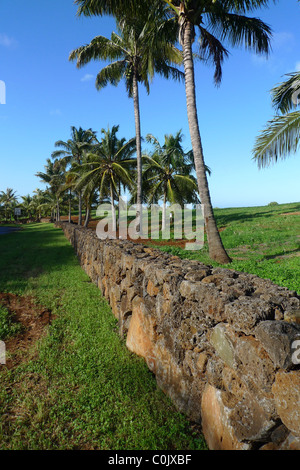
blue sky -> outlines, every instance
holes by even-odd
[[[45,187],[34,174],[39,171],[43,171],[46,160],[53,153],[55,140],[68,140],[71,126],[89,128],[98,131],[119,124],[119,137],[132,138],[135,133],[132,100],[127,97],[123,82],[117,87],[109,86],[100,92],[95,89],[95,76],[104,63],[94,62],[79,70],[68,59],[70,51],[86,43],[99,34],[109,37],[114,28],[114,20],[108,17],[78,18],[73,0],[15,0],[0,3],[0,79],[6,83],[6,104],[0,104],[0,191],[10,187],[17,191],[18,196],[32,193],[35,189]],[[269,58],[259,57],[243,49],[230,49],[230,56],[224,64],[222,85],[218,88],[213,85],[213,69],[200,63],[196,64],[197,105],[206,163],[212,170],[209,182],[213,206],[218,207],[236,207],[265,205],[273,201],[284,203],[300,201],[299,179],[300,155],[292,155],[286,160],[264,170],[259,170],[252,158],[252,150],[256,137],[273,115],[270,97],[270,89],[284,79],[284,75],[300,68],[300,6],[298,0],[278,0],[277,4],[254,13],[271,26],[273,31],[272,52]],[[140,98],[142,134],[152,133],[162,142],[165,134],[174,133],[181,129],[185,137],[183,143],[186,150],[191,148],[186,111],[184,84],[168,81],[155,77],[149,95],[141,88]]]

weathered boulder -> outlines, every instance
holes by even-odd
[[[284,369],[289,369],[294,367],[293,360],[293,343],[298,337],[300,340],[300,325],[289,324],[289,323],[282,321],[263,321],[255,328],[255,337],[258,339],[265,349],[276,367]]]
[[[291,432],[296,437],[300,438],[300,370],[287,372],[279,370],[276,375],[275,381],[272,387],[272,391],[273,393],[277,411],[280,418],[285,425]]]

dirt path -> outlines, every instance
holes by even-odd
[[[50,324],[52,319],[51,312],[45,308],[35,303],[33,298],[29,297],[23,297],[9,293],[0,293],[0,304],[6,308],[10,313],[14,322],[18,322],[22,325],[22,329],[20,333],[13,337],[8,339],[5,341],[6,351],[6,363],[5,367],[9,369],[21,363],[26,358],[26,353],[37,340],[41,338],[46,331],[46,326]]]

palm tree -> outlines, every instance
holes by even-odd
[[[80,127],[78,129],[72,125],[71,130],[71,138],[66,141],[59,140],[55,143],[55,147],[61,147],[61,149],[57,150],[52,153],[52,158],[55,159],[60,158],[66,166],[74,162],[79,165],[81,164],[83,157],[84,153],[89,150],[95,141],[96,137],[96,133],[91,129],[85,130]],[[78,194],[78,225],[82,225],[82,196],[80,192]]]
[[[214,216],[208,182],[206,175],[203,149],[197,114],[195,80],[193,51],[192,46],[195,40],[198,26],[199,40],[199,54],[201,59],[205,61],[212,61],[215,69],[214,80],[216,84],[220,84],[222,76],[222,64],[228,53],[222,43],[227,40],[233,47],[244,43],[247,48],[253,49],[258,53],[269,53],[270,28],[259,19],[244,16],[249,10],[268,4],[267,0],[255,0],[251,1],[227,0],[204,1],[198,0],[164,0],[168,6],[171,15],[178,19],[179,29],[179,41],[182,47],[185,75],[185,83],[188,119],[200,197],[203,208],[210,257],[223,265],[232,261],[226,252],[221,239]]]
[[[33,197],[29,194],[25,196],[21,196],[22,202],[20,206],[25,212],[27,215],[27,217],[31,218],[34,210],[33,201]]]
[[[76,175],[72,174],[71,175],[72,168],[72,166],[69,172],[68,170],[65,175],[65,186],[64,184],[65,189],[68,193],[68,222],[71,223],[72,221],[72,208],[74,205],[75,198],[74,195],[76,183]]]
[[[163,201],[162,224],[162,229],[164,229],[166,224],[166,203],[177,204],[183,205],[183,204],[199,202],[198,197],[198,191],[196,179],[192,174],[194,166],[190,158],[190,153],[185,153],[181,144],[183,136],[180,130],[174,135],[165,135],[164,145],[160,144],[157,138],[150,134],[146,135],[146,141],[150,143],[154,144],[154,151],[149,155],[143,155],[145,161],[143,174],[145,179],[145,185],[147,189],[149,203],[158,202],[161,198]]]
[[[182,57],[179,51],[167,39],[160,21],[159,10],[151,11],[147,10],[143,15],[140,7],[138,16],[134,16],[134,21],[127,18],[119,19],[118,26],[119,34],[113,32],[110,39],[100,36],[93,39],[90,44],[81,47],[71,52],[69,60],[77,60],[77,67],[81,67],[95,59],[112,61],[97,74],[96,88],[100,90],[109,84],[116,85],[124,78],[129,98],[133,98],[134,108],[136,139],[137,165],[137,207],[140,208],[142,203],[142,166],[140,110],[139,99],[139,82],[144,85],[148,93],[150,89],[150,81],[156,73],[166,78],[172,78],[178,80],[183,78],[183,74],[174,65],[182,64]],[[158,35],[159,26],[161,31]]]
[[[50,213],[51,215],[51,219],[61,220],[60,219],[60,210],[61,206],[63,206],[65,201],[61,193],[59,193],[55,194],[50,188],[48,188],[44,191],[42,200],[40,200],[37,206],[37,210],[41,213],[46,214],[46,215]]]
[[[131,157],[136,152],[136,141],[134,137],[127,142],[125,138],[119,139],[117,135],[120,126],[113,126],[111,130],[101,129],[102,139],[94,147],[92,151],[86,154],[86,160],[80,165],[74,166],[72,173],[78,174],[76,187],[84,192],[89,203],[92,199],[93,194],[96,188],[99,188],[99,198],[101,203],[104,197],[109,197],[112,205],[113,229],[116,230],[115,200],[120,197],[120,183],[131,189],[133,185],[133,181],[131,175],[130,170],[136,160]]]
[[[44,167],[46,172],[39,172],[35,175],[44,183],[49,184],[48,192],[51,196],[51,200],[56,200],[56,220],[60,220],[60,209],[61,195],[64,190],[65,174],[65,163],[61,160],[57,159],[53,162],[49,159],[47,159],[47,163]]]
[[[7,188],[6,191],[1,191],[0,196],[0,201],[3,205],[4,207],[5,221],[7,221],[9,215],[11,219],[12,211],[13,207],[17,204],[17,200],[16,191],[15,191],[11,188]]]
[[[216,84],[220,83],[222,75],[222,64],[228,53],[222,43],[227,40],[233,46],[239,46],[243,44],[257,53],[269,53],[271,29],[258,18],[250,18],[244,15],[257,8],[267,6],[271,0],[162,0],[155,2],[128,0],[75,0],[75,4],[79,5],[77,14],[85,16],[111,14],[118,18],[125,16],[137,16],[152,5],[154,9],[163,1],[170,18],[177,19],[179,27],[179,41],[182,46],[188,119],[200,197],[203,207],[210,257],[220,263],[230,263],[231,259],[226,252],[221,239],[214,216],[206,173],[202,143],[197,115],[195,81],[194,64],[194,58],[192,47],[196,37],[196,26],[199,31],[199,53],[202,60],[208,62],[213,62],[215,69],[214,79]]]
[[[45,195],[45,191],[42,190],[38,188],[37,189],[33,191],[32,202],[31,200],[30,206],[35,215],[38,221],[39,219],[40,221],[42,214],[42,210],[41,212],[40,206],[44,201]]]
[[[300,111],[295,111],[295,109],[300,103],[299,99],[300,95],[300,72],[296,72],[288,75],[288,79],[284,82],[272,89],[272,99],[274,107],[279,114],[271,120],[266,128],[256,140],[254,151],[254,158],[257,162],[259,168],[268,166],[273,162],[277,162],[279,158],[284,159],[292,153],[296,153],[299,147],[300,137]]]

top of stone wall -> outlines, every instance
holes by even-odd
[[[100,245],[112,249],[115,257],[120,258],[131,254],[135,260],[136,269],[144,272],[153,285],[157,286],[157,292],[162,291],[162,285],[166,281],[173,286],[172,293],[176,296],[180,295],[183,300],[197,303],[201,303],[203,314],[211,319],[213,323],[226,322],[236,331],[247,335],[253,334],[259,323],[269,321],[282,321],[292,324],[300,324],[300,297],[296,292],[284,287],[279,286],[267,279],[263,279],[255,275],[219,267],[215,268],[195,260],[184,259],[145,245],[127,240],[98,239],[95,231],[64,222],[56,224],[77,233],[84,236],[85,240],[92,238]]]

